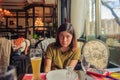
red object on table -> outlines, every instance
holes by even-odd
[[[25,74],[22,80],[32,80],[32,75],[34,74]],[[42,80],[46,80],[46,73],[40,73],[40,75],[42,79]]]

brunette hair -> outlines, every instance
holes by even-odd
[[[77,40],[74,28],[73,28],[72,24],[67,22],[68,23],[61,24],[57,31],[56,40],[55,44],[57,47],[61,47],[60,40],[59,39],[59,35],[62,31],[66,31],[72,35],[73,37],[71,42],[69,46],[72,50],[76,49],[77,47]]]

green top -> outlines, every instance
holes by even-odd
[[[52,64],[51,68],[52,70],[57,69],[64,69],[69,65],[71,60],[79,60],[80,58],[80,48],[79,48],[74,51],[70,50],[64,53],[60,50],[60,48],[54,46],[54,44],[50,44],[47,49],[45,57],[51,59],[52,60]]]

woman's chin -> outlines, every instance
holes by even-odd
[[[64,48],[68,47],[68,45],[62,45],[63,49]]]

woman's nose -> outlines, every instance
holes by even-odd
[[[67,38],[65,37],[63,37],[63,41],[67,41]]]

